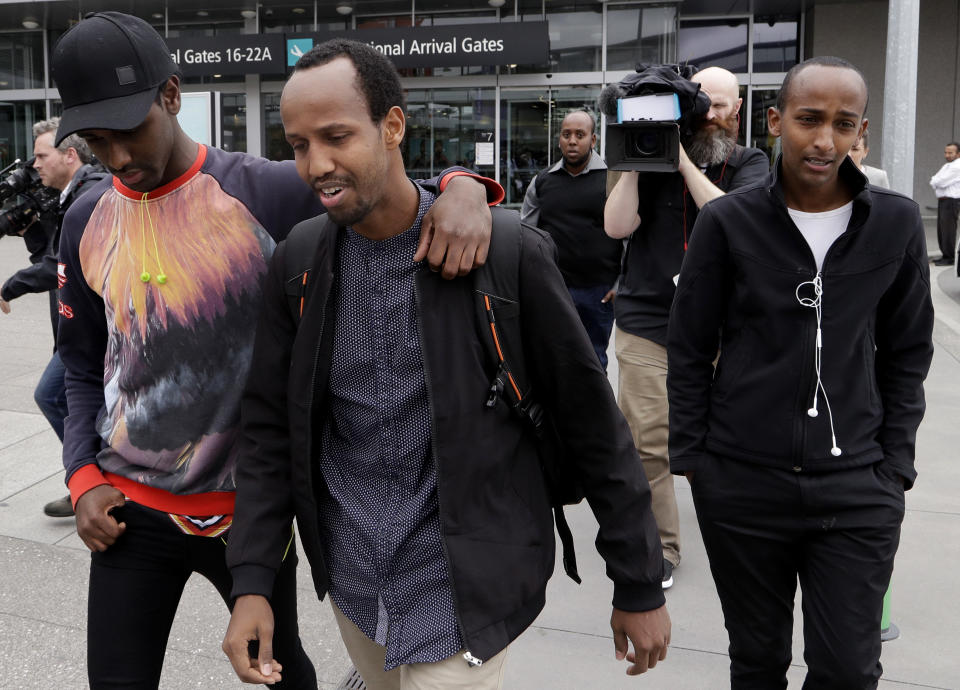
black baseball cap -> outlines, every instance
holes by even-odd
[[[144,121],[155,98],[158,86],[180,71],[161,36],[144,20],[127,14],[110,11],[89,14],[60,38],[53,52],[51,74],[59,90],[63,108],[55,145],[74,132],[87,129],[133,130]]]

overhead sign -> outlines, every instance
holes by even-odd
[[[308,34],[287,34],[286,39],[286,63],[291,66],[315,44],[333,38],[347,38],[367,43],[390,59],[396,67],[451,67],[481,65],[524,64],[539,64],[549,61],[549,35],[547,22],[510,22],[424,27],[408,27],[324,32]]]
[[[408,27],[295,34],[230,34],[214,36],[192,36],[166,39],[172,58],[180,67],[184,76],[267,74],[282,75],[317,43],[336,37],[347,38],[367,43],[386,56],[398,67],[449,67],[483,65],[540,64],[549,60],[549,35],[547,22],[511,22],[421,27]]]
[[[165,39],[172,56],[181,69],[184,76],[238,75],[255,74],[282,74],[286,73],[285,46],[284,37],[280,34],[235,34],[208,37],[202,36]]]

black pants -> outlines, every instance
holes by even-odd
[[[798,578],[802,592],[804,658],[809,668],[803,690],[824,689],[852,690],[877,688],[880,672],[882,600],[890,580],[904,512],[904,492],[898,478],[888,477],[874,465],[826,473],[798,473],[715,457],[698,468],[693,480],[693,499],[730,640],[732,690],[787,688],[786,672],[791,661],[794,598]]]
[[[938,244],[944,259],[954,260],[957,240],[957,227],[960,216],[960,198],[943,197],[938,199],[937,233]]]
[[[126,531],[115,544],[105,551],[92,553],[88,606],[87,659],[90,686],[95,690],[102,688],[146,689],[158,687],[170,629],[187,580],[194,571],[208,578],[229,606],[232,581],[224,560],[225,542],[219,537],[200,537],[183,534],[165,514],[129,502],[113,512],[118,521],[126,522]],[[283,682],[271,687],[317,689],[316,673],[300,642],[297,621],[296,580],[297,558],[292,546],[278,574],[271,602],[275,614],[274,656],[283,666]]]

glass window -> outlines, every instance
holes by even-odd
[[[751,120],[751,135],[750,146],[763,150],[773,162],[780,151],[779,139],[768,132],[767,110],[775,105],[776,99],[780,88],[762,88],[754,89],[752,93]]]
[[[779,21],[773,18],[756,17],[753,26],[753,72],[786,72],[798,62],[798,46],[799,22],[794,19]]]
[[[527,186],[536,174],[547,165],[550,145],[548,132],[550,113],[550,101],[549,88],[535,89],[501,90],[500,181],[506,193],[504,204],[513,208],[519,208],[522,203]]]
[[[677,11],[675,6],[654,7],[642,6],[609,6],[607,13],[607,70],[628,70],[635,69],[639,63],[649,65],[676,62]]]
[[[232,151],[247,152],[246,124],[246,94],[238,94],[230,93],[221,95],[221,148],[226,151]]]
[[[314,7],[312,2],[277,4],[272,2],[267,6],[261,6],[259,17],[260,29],[262,33],[291,33],[312,32],[314,28]],[[317,30],[343,30],[351,28],[349,15],[341,15],[336,10],[336,3],[321,2],[317,6]]]
[[[42,32],[34,31],[32,32],[0,33],[0,89],[44,88],[43,42]]]
[[[280,111],[280,92],[262,93],[261,99],[262,103],[262,118],[264,134],[263,141],[264,157],[270,160],[293,160],[293,151],[285,138]]]
[[[500,9],[501,17],[507,21],[540,21],[544,19],[544,10],[545,0],[507,0],[504,5]]]
[[[601,71],[602,35],[602,5],[594,2],[576,2],[563,4],[548,2],[546,6],[549,35],[549,62],[540,64],[512,65],[508,67],[508,73],[525,74],[523,73]],[[535,10],[521,16],[523,21],[542,21],[543,17]]]
[[[695,64],[701,69],[711,66],[719,66],[736,73],[747,73],[748,33],[749,24],[747,18],[731,18],[726,19],[692,20],[681,19],[678,36],[678,61]]]
[[[492,154],[495,106],[493,89],[446,89],[412,90],[407,93],[407,127],[402,149],[408,176],[415,178],[430,178],[451,165],[459,165],[492,177],[494,173]],[[478,144],[488,144],[487,159],[482,145],[478,150]]]
[[[11,164],[15,159],[28,160],[33,156],[33,143],[32,128],[34,123],[44,119],[44,103],[40,101],[23,101],[19,102],[0,102],[0,168],[4,168]]]

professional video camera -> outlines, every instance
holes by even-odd
[[[5,175],[0,182],[0,237],[18,235],[42,214],[56,211],[59,204],[59,192],[43,185],[38,172],[32,166],[32,159],[24,163],[18,159],[1,171],[0,175]]]
[[[605,86],[599,98],[599,109],[609,118],[604,132],[607,167],[612,170],[631,171],[672,172],[678,169],[681,132],[685,135],[691,134],[697,121],[706,115],[710,107],[710,99],[690,77],[698,70],[692,65],[639,65],[635,73],[629,75],[618,83]]]

